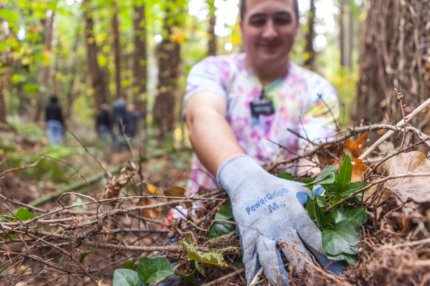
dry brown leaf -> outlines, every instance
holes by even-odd
[[[155,219],[155,218],[159,218],[161,214],[161,209],[159,208],[149,208],[147,209],[142,209],[141,211],[141,215],[145,217]],[[147,198],[141,198],[138,203],[138,205],[143,206],[148,206],[154,203],[153,202],[153,201]]]
[[[172,186],[164,192],[166,196],[183,197],[186,191],[186,189],[185,188],[178,186]]]
[[[399,197],[400,200],[404,202],[409,198],[417,202],[430,202],[430,160],[427,159],[424,153],[414,151],[407,153],[402,153],[389,159],[380,166],[389,176],[395,176],[419,174],[429,174],[428,176],[404,177],[390,180],[385,183],[385,187],[390,190]]]
[[[354,182],[362,181],[362,177],[368,167],[362,160],[355,158],[353,159],[352,170],[352,176],[351,181]]]
[[[351,153],[354,158],[356,158],[360,156],[365,146],[366,141],[368,137],[368,133],[366,132],[365,132],[356,140],[351,140],[349,139],[344,141],[344,147]]]

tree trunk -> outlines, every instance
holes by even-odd
[[[113,10],[112,23],[111,21],[113,36],[113,47],[114,51],[115,73],[116,96],[117,98],[121,96],[122,95],[121,86],[121,56],[120,35],[119,28],[118,11],[118,7],[115,1],[112,1],[114,12]]]
[[[40,71],[39,77],[39,81],[40,85],[38,94],[37,95],[36,106],[34,118],[36,122],[40,120],[43,113],[44,107],[46,103],[46,95],[53,93],[52,89],[51,72],[51,64],[50,62],[47,64],[43,64]],[[52,45],[54,25],[55,15],[56,15],[54,11],[51,12],[53,13],[49,16],[44,24],[45,28],[44,41],[45,51],[50,55],[52,51]]]
[[[75,83],[78,76],[78,68],[79,62],[78,49],[80,42],[80,30],[81,29],[77,28],[75,34],[75,36],[73,44],[73,50],[69,65],[71,67],[70,69],[71,79],[68,85],[67,95],[66,99],[67,99],[66,109],[65,115],[66,119],[70,119],[72,113],[72,109],[74,101],[76,97],[74,90]]]
[[[7,109],[4,91],[5,89],[5,84],[8,80],[8,72],[11,59],[9,55],[9,53],[4,51],[5,52],[0,52],[0,125],[7,125]],[[3,21],[0,17],[0,40],[4,40],[5,39],[5,35],[3,25]]]
[[[5,82],[3,74],[0,74],[0,125],[7,125],[7,117],[6,119],[7,111],[6,103],[4,91],[5,90],[4,83]]]
[[[216,55],[217,53],[217,38],[215,34],[216,17],[215,13],[216,11],[215,4],[215,0],[207,0],[207,4],[209,9],[208,38],[208,55]]]
[[[134,37],[133,82],[133,101],[139,106],[135,106],[141,111],[141,120],[144,125],[145,130],[147,126],[147,104],[148,100],[147,95],[147,84],[148,80],[147,65],[147,22],[145,12],[145,4],[140,0],[135,0],[134,5]]]
[[[164,31],[163,35],[165,35],[158,49],[158,60],[159,72],[158,79],[157,94],[153,110],[153,114],[155,122],[159,128],[160,138],[164,138],[164,135],[174,130],[176,115],[175,111],[176,103],[176,94],[178,86],[179,68],[181,62],[180,53],[180,44],[172,39],[171,35],[174,27],[178,29],[182,24],[182,18],[185,9],[181,5],[183,1],[179,0],[175,0],[167,6],[163,26]]]
[[[94,31],[94,20],[92,16],[92,12],[89,5],[91,0],[83,0],[82,5],[83,15],[85,23],[85,39],[87,50],[87,62],[89,75],[91,78],[93,91],[93,95],[96,108],[102,103],[107,101],[107,87],[105,78],[103,73],[99,65],[98,60],[98,48],[95,40]]]
[[[382,121],[394,123],[402,118],[401,104],[397,100],[396,88],[403,96],[402,103],[406,105],[404,109],[405,113],[413,109],[430,96],[430,50],[429,46],[430,38],[428,31],[428,24],[430,12],[430,2],[419,0],[393,1],[376,0],[371,1],[366,22],[366,28],[362,42],[360,61],[360,77],[357,89],[357,101],[355,121],[365,120],[373,123]],[[417,117],[416,121],[420,122],[419,127],[424,124],[422,117]]]
[[[308,29],[305,37],[306,39],[305,54],[305,58],[304,65],[308,67],[312,70],[315,70],[315,59],[316,55],[313,44],[314,39],[315,35],[315,29],[314,31],[315,22],[316,8],[315,4],[316,0],[310,0],[310,8],[308,18]]]
[[[353,44],[352,40],[353,34],[352,35],[353,27],[353,19],[352,10],[353,0],[340,0],[340,15],[339,19],[340,31],[340,65],[343,67],[348,67],[351,71],[352,67],[352,56]]]

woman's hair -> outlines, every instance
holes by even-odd
[[[239,13],[240,11],[240,17],[241,21],[243,21],[245,16],[246,6],[246,0],[240,0],[240,8]],[[294,11],[298,22],[299,16],[298,2],[297,0],[293,0],[294,4]],[[265,0],[267,1],[269,0]]]

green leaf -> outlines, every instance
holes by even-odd
[[[228,265],[225,261],[222,255],[222,254],[215,252],[206,252],[198,251],[195,247],[193,243],[190,238],[186,238],[181,241],[183,247],[187,254],[188,259],[196,261],[221,267],[227,267]]]
[[[339,184],[342,189],[343,189],[350,183],[352,175],[352,165],[351,160],[348,154],[346,154],[345,158],[337,176],[336,177],[336,183]]]
[[[231,204],[229,200],[225,201],[227,202],[224,202],[218,211],[215,216],[215,219],[224,220],[229,220],[233,219],[233,216]]]
[[[84,252],[86,253],[82,253],[79,258],[79,263],[83,263],[85,258],[91,253],[89,252]]]
[[[320,228],[321,230],[321,220],[320,218],[318,208],[320,207],[317,205],[316,198],[314,197],[308,197],[306,204],[306,209],[311,219],[315,222],[319,229]]]
[[[26,208],[20,208],[16,211],[15,215],[19,220],[24,221],[29,220],[37,216],[34,214]]]
[[[140,280],[137,272],[129,269],[118,269],[114,271],[112,286],[140,286],[141,282]]]
[[[234,232],[236,228],[235,225],[229,223],[217,222],[213,224],[209,230],[208,234],[208,238],[211,239],[224,235],[230,234]]]
[[[208,237],[211,239],[219,236],[229,234],[235,231],[236,228],[234,224],[227,223],[223,222],[215,222],[211,227],[208,233]],[[215,220],[218,220],[233,221],[233,215],[230,201],[228,200],[224,202],[218,211],[215,216]]]
[[[181,280],[189,284],[190,285],[194,286],[198,285],[198,283],[196,278],[194,274],[194,270],[193,272],[189,274],[176,271],[175,270],[175,275],[179,277],[180,277]]]
[[[306,203],[306,209],[310,216],[313,221],[317,224],[318,228],[323,230],[329,228],[334,224],[331,216],[330,213],[326,212],[325,209],[325,197],[323,196],[315,196],[311,197],[308,197],[308,199]]]
[[[136,266],[137,267],[132,261],[128,261],[124,263],[123,263],[120,268],[125,269],[136,270]]]
[[[281,172],[277,174],[277,178],[278,177],[282,179],[289,180],[295,180],[294,176],[288,173],[284,172]]]
[[[344,208],[340,207],[342,208],[338,208],[333,211],[333,219],[336,224],[338,224],[344,221],[350,224],[357,230],[359,230],[364,223],[365,223],[367,219],[367,215],[364,208],[360,207],[361,208]]]
[[[194,261],[194,265],[196,270],[202,275],[205,276],[206,272],[205,268],[202,265],[202,264],[197,261]]]
[[[311,186],[319,184],[321,185],[326,184],[331,184],[335,182],[335,174],[337,167],[333,165],[328,165],[330,166],[326,166],[321,172],[314,180],[307,184],[307,186]]]
[[[343,260],[347,262],[349,265],[353,265],[357,263],[357,256],[355,255],[345,254],[343,253],[336,256],[332,256],[328,255],[327,256],[330,260],[337,261]]]
[[[336,225],[334,230],[322,230],[322,247],[325,253],[329,255],[334,256],[338,255],[342,253],[349,254],[353,254],[353,255],[357,253],[357,247],[360,237],[359,233],[348,221],[343,221]]]
[[[140,278],[145,284],[149,285],[154,282],[162,280],[166,277],[174,274],[173,268],[170,262],[166,258],[162,257],[153,258],[143,257],[140,261],[137,267],[137,272]]]

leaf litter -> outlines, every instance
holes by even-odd
[[[105,183],[95,187],[90,194],[66,193],[58,200],[39,207],[31,207],[31,201],[21,202],[5,192],[5,185],[0,184],[2,214],[0,222],[1,247],[0,278],[2,285],[14,285],[18,283],[33,285],[109,285],[115,281],[143,282],[157,284],[161,281],[172,281],[178,285],[245,285],[239,240],[234,231],[234,224],[224,191],[202,192],[196,197],[184,197],[185,189],[176,185],[162,186],[151,181],[142,162],[129,162]],[[329,230],[328,238],[338,237],[340,233],[350,233],[344,248],[334,243],[330,251],[341,256],[357,252],[357,263],[348,266],[342,275],[335,276],[310,263],[301,275],[296,274],[292,266],[288,266],[291,285],[430,285],[430,199],[429,192],[430,164],[425,153],[416,152],[411,148],[395,148],[382,157],[375,151],[369,160],[356,159],[366,147],[367,132],[377,130],[371,126],[342,131],[337,141],[319,145],[309,157],[316,155],[329,167],[313,180],[315,184],[331,184],[337,179],[331,172],[340,169],[346,153],[351,155],[351,174],[341,173],[337,182],[343,189],[355,182],[364,183],[358,187],[358,194],[365,211],[334,207],[332,215],[333,222],[339,224],[338,228]],[[143,264],[159,258],[166,258],[157,262],[154,272],[144,272]],[[170,218],[170,209],[176,209],[184,218],[179,220]],[[282,171],[282,167],[295,165],[296,161],[288,161],[271,171],[275,173]],[[366,223],[358,229],[358,236],[353,234],[354,222],[363,222],[366,216]],[[258,279],[262,285],[267,285],[262,274]],[[407,129],[397,129],[401,135]],[[76,198],[80,199],[79,209],[76,203]],[[316,206],[324,205],[317,199]]]

